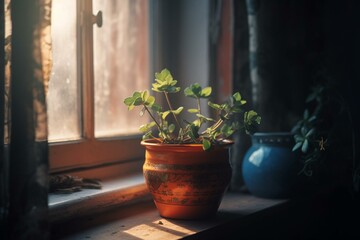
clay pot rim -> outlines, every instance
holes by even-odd
[[[176,144],[162,143],[157,139],[147,139],[141,141],[141,145],[142,145],[146,147],[161,147],[172,148],[176,149],[183,148],[200,149],[203,151],[204,151],[202,148],[202,144],[191,143],[183,144]],[[229,147],[234,144],[234,141],[229,139],[224,139],[221,144],[215,146],[214,148],[225,148]]]

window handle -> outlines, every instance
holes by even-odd
[[[98,13],[97,14],[92,16],[92,22],[93,24],[97,23],[95,24],[100,28],[102,27],[103,23],[102,11],[98,11]]]

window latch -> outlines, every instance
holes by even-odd
[[[96,24],[97,26],[97,27],[101,28],[103,24],[103,22],[102,11],[98,11],[98,13],[97,14],[92,16],[92,24]]]

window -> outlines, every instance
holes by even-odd
[[[148,0],[83,0],[79,1],[69,0],[53,0],[52,15],[53,69],[49,85],[48,100],[48,113],[51,173],[58,172],[75,168],[91,167],[143,158],[143,150],[139,143],[138,126],[147,121],[146,117],[139,118],[136,112],[128,112],[123,102],[124,98],[131,95],[134,90],[149,88],[150,84],[148,4]]]

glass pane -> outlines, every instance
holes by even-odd
[[[77,55],[76,48],[76,1],[72,0],[53,0],[52,5],[52,36],[53,64],[51,78],[49,84],[49,90],[47,98],[49,133],[49,141],[61,141],[75,139],[79,139],[81,135],[80,124],[80,119],[79,92],[77,78],[77,64],[76,59]]]
[[[103,26],[100,28],[94,26],[94,63],[95,85],[95,137],[115,136],[139,133],[138,129],[140,125],[148,121],[147,116],[139,117],[139,111],[134,110],[129,113],[123,102],[124,98],[132,95],[134,90],[144,90],[149,88],[148,29],[148,2],[144,0],[94,0],[93,5],[94,13],[100,10],[103,12]]]

